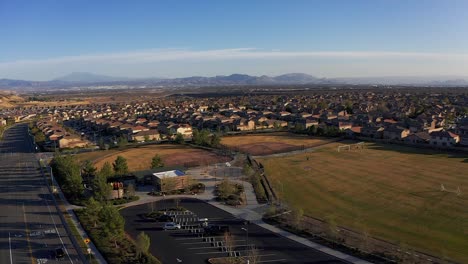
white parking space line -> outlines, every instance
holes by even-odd
[[[286,261],[286,259],[276,259],[274,260],[270,260],[258,261],[255,263],[266,263],[277,262]]]
[[[209,246],[207,247],[203,247],[189,248],[187,249],[191,250],[206,249],[212,249],[217,247]]]
[[[200,239],[204,239],[201,237],[193,237],[189,238],[177,238],[173,240],[177,240],[180,241],[183,240],[189,240]]]
[[[204,241],[200,242],[196,242],[184,243],[180,243],[186,245],[201,244],[205,244],[214,243],[211,241]],[[233,240],[234,242],[238,241],[236,242],[242,242],[246,240]]]
[[[206,252],[196,253],[194,254],[200,255],[215,254],[227,254],[227,252],[220,251],[216,251],[214,252]]]

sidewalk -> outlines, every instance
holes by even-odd
[[[268,205],[264,204],[258,204],[252,185],[248,182],[240,180],[237,178],[229,180],[243,185],[244,187],[247,200],[247,206],[236,208],[235,207],[227,206],[216,201],[213,193],[216,183],[223,179],[209,175],[200,168],[195,168],[188,171],[187,173],[191,175],[196,179],[205,184],[205,191],[203,194],[195,195],[172,195],[165,198],[194,198],[202,200],[237,217],[251,222],[282,236],[314,249],[336,257],[345,261],[358,264],[367,264],[371,263],[327,247],[308,240],[269,224],[265,223],[262,219],[263,213],[268,209]],[[135,194],[140,196],[140,200],[123,205],[124,207],[128,207],[161,200],[164,198],[160,196],[150,196],[145,192],[138,192]]]

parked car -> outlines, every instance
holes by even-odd
[[[62,259],[65,255],[64,249],[61,246],[60,248],[56,248],[53,253],[55,259]]]
[[[174,217],[167,215],[161,215],[158,219],[159,222],[172,222],[174,221]]]
[[[173,222],[167,222],[169,223],[165,223],[163,227],[164,230],[176,230],[181,229],[181,225],[179,224],[177,224]]]
[[[222,235],[227,232],[230,233],[229,226],[225,225],[208,225],[208,226],[204,228],[204,233],[208,235]]]

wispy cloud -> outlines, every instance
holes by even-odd
[[[361,58],[366,59],[391,59],[395,58],[406,59],[420,58],[431,59],[447,59],[451,60],[468,59],[468,54],[442,53],[402,52],[374,51],[303,51],[299,52],[274,50],[262,50],[251,48],[238,48],[234,49],[198,50],[182,49],[164,49],[135,51],[115,53],[68,56],[35,60],[20,60],[0,63],[0,69],[4,69],[13,67],[18,68],[32,66],[41,66],[76,63],[104,63],[133,64],[170,61],[191,60],[198,60],[202,61],[211,60],[250,59],[300,58],[352,58],[357,59]]]

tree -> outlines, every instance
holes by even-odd
[[[234,245],[234,240],[230,233],[229,232],[225,232],[223,236],[223,238],[226,249],[229,255],[233,251],[235,244]]]
[[[104,150],[105,148],[105,143],[103,138],[101,136],[98,142],[98,145],[101,150]]]
[[[75,200],[81,198],[84,188],[82,184],[82,178],[80,170],[80,165],[76,164],[72,156],[68,155],[64,156],[57,152],[52,163],[52,167],[55,173],[57,179],[61,185],[64,192],[68,195],[71,200]]]
[[[135,196],[135,188],[133,184],[129,184],[127,187],[126,194],[127,197],[129,198]]]
[[[337,241],[339,237],[339,233],[337,224],[335,218],[336,218],[335,215],[328,215],[325,220],[325,222],[328,228],[327,229],[327,233],[330,238],[334,241]]]
[[[185,141],[183,135],[181,133],[177,133],[175,139],[174,138],[175,143],[179,144],[183,144]]]
[[[122,147],[126,146],[128,143],[128,141],[126,137],[125,136],[121,136],[120,138],[119,136],[118,142],[118,144],[117,142],[119,148]]]
[[[36,143],[40,143],[45,142],[46,139],[44,133],[41,132],[43,131],[39,131],[34,135],[34,139]]]
[[[114,163],[113,162],[113,167],[115,174],[115,175],[120,176],[124,176],[122,175],[128,174],[128,169],[127,160],[122,156],[117,156],[117,157]]]
[[[151,169],[159,168],[160,167],[164,167],[164,164],[161,158],[158,154],[155,154],[155,156],[153,156],[151,163]]]
[[[114,176],[114,172],[110,163],[109,162],[105,162],[101,169],[100,169],[99,173],[107,178],[113,177]]]
[[[100,203],[95,200],[95,199],[91,197],[88,201],[86,209],[85,209],[89,220],[94,223],[94,227],[96,228],[97,227],[97,223],[99,219],[99,213],[102,207]]]
[[[219,145],[221,141],[221,137],[217,134],[216,133],[211,137],[210,144],[208,144],[212,147],[216,147],[219,146]]]
[[[309,127],[309,133],[312,135],[316,135],[317,133],[317,127],[314,125],[313,125]]]
[[[64,186],[68,189],[68,193],[69,193],[72,200],[80,199],[83,193],[84,189],[82,182],[82,179],[78,166],[75,165],[73,169],[70,170],[68,176],[67,174],[66,186]]]
[[[249,251],[247,253],[247,259],[250,261],[247,263],[252,264],[257,264],[260,260],[260,254],[259,250],[254,246],[256,245],[251,245]]]
[[[144,138],[144,142],[149,142],[150,140],[150,139],[149,135],[145,135]]]
[[[226,178],[221,181],[221,182],[218,186],[218,197],[222,200],[226,200],[229,195],[234,194],[236,190],[236,186],[232,183]]]
[[[82,176],[86,178],[91,178],[96,176],[97,169],[96,168],[90,160],[86,160],[84,163],[82,171],[83,171],[83,175]]]
[[[148,235],[146,235],[143,231],[139,233],[136,239],[136,249],[137,257],[139,257],[143,254],[148,252],[150,245],[150,239]]]
[[[106,205],[99,211],[99,219],[102,224],[101,230],[104,236],[113,241],[117,248],[117,240],[122,237],[124,233],[124,229],[125,221],[123,217],[119,213],[117,208],[111,205]]]
[[[109,197],[111,193],[112,189],[110,184],[107,183],[107,177],[104,173],[103,175],[100,171],[94,179],[93,184],[93,194],[96,200],[99,201],[106,201]]]
[[[300,208],[294,208],[291,213],[291,219],[290,217],[291,223],[291,224],[297,228],[300,228],[301,223],[304,213],[302,209]]]

